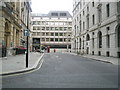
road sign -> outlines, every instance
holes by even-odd
[[[24,36],[29,36],[29,30],[27,29],[25,30],[24,31]]]

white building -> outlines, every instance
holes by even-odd
[[[115,2],[102,2],[102,0],[97,0],[97,3],[96,0],[89,0],[89,2],[85,2],[85,0],[74,0],[73,8],[73,28],[72,45],[72,52],[75,52],[83,55],[84,54],[96,55],[101,56],[119,57],[120,59],[120,1],[118,0],[112,0]]]
[[[33,47],[34,51],[36,49],[40,49],[45,47],[50,46],[50,48],[62,49],[67,50],[70,48],[71,48],[71,40],[72,24],[72,17],[69,12],[65,11],[52,11],[47,14],[43,14],[35,13],[32,14],[32,25],[33,23],[31,30],[32,28],[32,35]]]

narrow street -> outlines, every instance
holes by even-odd
[[[3,77],[3,88],[117,88],[118,86],[118,73],[117,66],[112,64],[103,62],[97,61],[90,59],[84,58],[70,54],[64,53],[46,53],[43,58],[44,61],[40,69],[37,70],[32,72],[19,75],[10,76],[6,77]]]

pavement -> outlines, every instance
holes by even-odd
[[[36,69],[42,58],[44,54],[45,53],[32,52],[30,54],[29,52],[28,66],[26,69],[26,55],[24,54],[20,55],[10,56],[4,58],[0,58],[0,76],[3,76],[8,75],[21,73],[29,71]]]
[[[79,56],[87,58],[89,58],[99,61],[109,63],[116,65],[120,64],[119,63],[120,58],[108,57],[102,56],[90,55],[79,55]],[[73,55],[77,55],[79,54],[73,53],[69,53]]]

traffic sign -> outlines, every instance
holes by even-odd
[[[29,36],[29,30],[27,29],[25,30],[24,31],[24,36]]]

